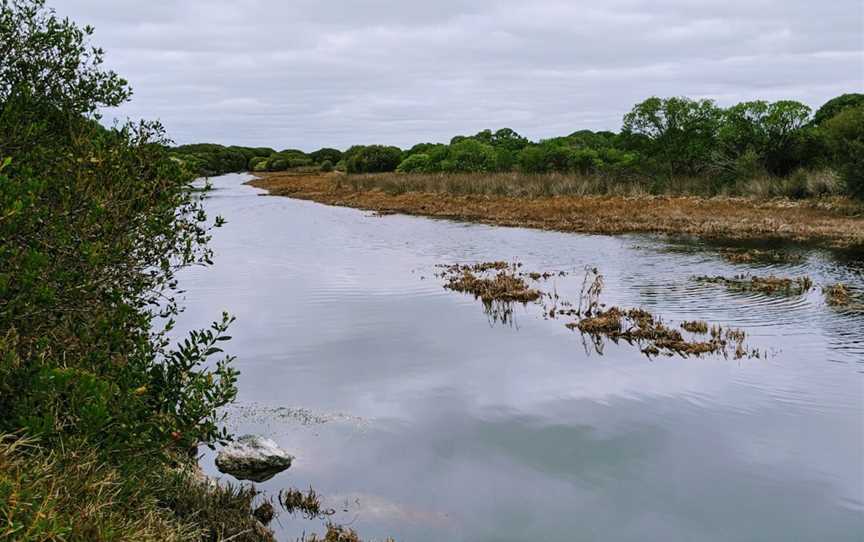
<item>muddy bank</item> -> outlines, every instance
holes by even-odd
[[[740,198],[660,197],[569,196],[526,198],[519,197],[413,192],[390,194],[380,190],[354,190],[340,173],[321,174],[265,173],[247,184],[268,190],[270,194],[314,201],[326,204],[372,210],[383,213],[399,213],[493,224],[585,233],[614,234],[634,232],[696,235],[708,238],[757,239],[772,238],[805,242],[822,242],[838,247],[864,246],[864,217],[854,205],[844,200],[830,201],[753,200]]]

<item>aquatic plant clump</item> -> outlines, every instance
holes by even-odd
[[[578,305],[559,297],[558,292],[549,293],[529,286],[525,279],[537,281],[566,276],[567,272],[521,272],[522,264],[517,262],[492,261],[473,264],[438,265],[443,270],[435,275],[445,280],[444,289],[472,294],[483,302],[487,313],[504,323],[512,323],[512,304],[535,302],[542,307],[544,318],[554,318],[573,315],[579,319],[564,325],[591,337],[597,351],[602,352],[603,341],[607,339],[617,343],[622,340],[640,346],[641,351],[650,357],[660,355],[700,356],[706,354],[733,354],[735,358],[760,356],[759,351],[747,349],[744,345],[746,334],[741,330],[721,328],[700,320],[682,322],[679,328],[692,334],[711,336],[706,340],[694,340],[686,338],[679,329],[667,325],[658,317],[643,309],[613,307],[606,309],[600,298],[605,284],[603,275],[596,268],[586,267]]]
[[[758,351],[745,348],[743,344],[746,334],[740,330],[724,330],[718,326],[713,327],[710,341],[686,340],[679,330],[667,326],[658,318],[646,311],[638,308],[625,310],[616,306],[595,315],[567,324],[568,328],[578,330],[595,338],[606,338],[616,342],[623,340],[629,343],[644,345],[640,350],[649,357],[662,354],[671,355],[677,354],[683,357],[720,353],[727,355],[731,347],[736,360],[746,356],[759,357]],[[704,322],[685,322],[680,326],[687,331],[704,334],[708,332],[708,325]]]
[[[851,300],[850,293],[847,285],[840,283],[824,286],[822,289],[826,302],[830,306],[848,306]]]
[[[802,295],[809,291],[813,286],[812,280],[805,276],[793,278],[770,276],[764,277],[745,275],[740,275],[730,278],[719,276],[698,276],[693,279],[699,282],[722,285],[733,291],[756,292],[767,294]]]
[[[542,294],[539,290],[529,287],[525,281],[517,275],[518,264],[509,265],[502,262],[491,262],[469,266],[463,266],[457,265],[445,267],[440,275],[448,280],[443,287],[450,290],[472,294],[485,303],[500,302],[514,302],[527,303],[536,301],[541,298]],[[498,272],[492,276],[484,276],[490,269]]]
[[[793,253],[775,250],[767,250],[752,249],[748,250],[725,250],[720,253],[723,258],[732,263],[783,263],[796,262],[801,260],[801,256]]]

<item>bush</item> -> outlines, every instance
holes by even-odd
[[[820,126],[844,110],[850,108],[858,107],[864,105],[864,94],[860,93],[848,93],[836,97],[830,100],[817,110],[812,121],[815,125]]]
[[[845,183],[849,194],[860,199],[864,199],[864,105],[847,108],[825,122],[824,127],[826,139],[835,164],[842,179]]]
[[[266,167],[268,171],[284,171],[289,168],[289,164],[288,160],[281,155],[276,155],[267,160],[267,164]]]
[[[348,173],[374,173],[395,171],[402,159],[402,151],[397,147],[378,145],[371,145],[360,147],[353,147],[345,154],[349,154],[346,164]]]
[[[449,167],[452,171],[465,172],[488,172],[495,171],[497,167],[497,156],[495,150],[492,146],[473,139],[465,139],[451,145],[448,154]]]
[[[70,474],[104,464],[107,471],[161,471],[173,457],[187,457],[190,447],[227,440],[218,410],[236,397],[236,375],[229,356],[217,361],[231,318],[226,315],[209,329],[195,332],[173,350],[168,339],[178,307],[176,273],[187,266],[211,264],[210,230],[223,222],[209,220],[201,203],[206,194],[192,184],[195,176],[183,167],[186,163],[216,168],[247,167],[244,153],[218,146],[191,146],[170,152],[164,131],[158,123],[137,122],[106,129],[95,122],[99,109],[121,105],[130,95],[126,82],[102,67],[102,51],[89,45],[90,29],[81,29],[47,9],[40,0],[0,2],[0,42],[6,55],[0,58],[0,254],[0,432],[36,437],[49,454],[84,447],[92,454],[64,465],[57,472]],[[24,487],[38,486],[39,460],[24,457],[21,477],[14,467],[2,471],[0,502],[8,504],[9,489],[20,479]],[[138,518],[171,510],[154,501],[152,494],[136,501],[130,493],[116,496],[142,505],[130,508]],[[65,506],[67,502],[49,492],[31,495],[39,510]],[[64,539],[70,526],[60,522],[55,532],[50,525],[43,539]],[[84,534],[80,539],[102,539],[121,535],[96,531]],[[95,489],[109,495],[118,487],[101,479]],[[103,513],[102,507],[86,506],[83,515]],[[43,487],[65,492],[49,478]],[[1,470],[13,460],[0,456]],[[34,521],[48,523],[52,519],[35,515]]]
[[[324,160],[321,164],[319,168],[320,172],[331,172],[335,169],[333,163],[329,160]]]
[[[323,164],[326,160],[332,163],[338,163],[342,158],[342,152],[336,149],[330,148],[323,148],[308,154],[309,158],[316,164]]]
[[[422,154],[413,154],[408,157],[399,164],[396,171],[402,173],[426,173],[431,171],[431,160],[429,155],[420,153]]]

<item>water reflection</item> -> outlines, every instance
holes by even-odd
[[[282,198],[260,197],[236,175],[214,180],[219,189],[207,205],[230,221],[215,237],[216,267],[191,270],[182,277],[189,307],[179,328],[199,326],[227,308],[238,317],[231,346],[241,370],[240,406],[232,410],[231,424],[241,432],[260,432],[272,438],[298,458],[290,469],[260,486],[270,491],[313,486],[336,512],[332,520],[349,523],[369,539],[393,536],[400,540],[641,540],[645,538],[675,540],[859,540],[864,529],[864,317],[827,308],[818,290],[795,299],[736,293],[694,284],[691,276],[769,273],[811,276],[816,283],[843,282],[862,288],[860,256],[809,248],[793,263],[732,263],[717,248],[683,239],[587,236],[462,224],[400,216],[370,217],[368,213]],[[703,319],[745,329],[756,346],[776,353],[760,360],[658,358],[651,362],[627,344],[605,344],[602,357],[584,350],[579,336],[527,307],[514,306],[517,327],[492,326],[471,296],[447,292],[432,276],[435,264],[517,259],[532,269],[570,272],[550,283],[561,296],[578,299],[584,266],[597,266],[605,276],[604,303],[645,308],[670,320]],[[282,517],[280,537],[287,540],[320,528],[320,522]]]

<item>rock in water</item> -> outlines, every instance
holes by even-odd
[[[291,466],[293,457],[271,440],[255,435],[244,435],[221,450],[216,457],[215,463],[220,472],[227,473],[241,480],[250,480],[256,482],[262,482],[268,480]]]

